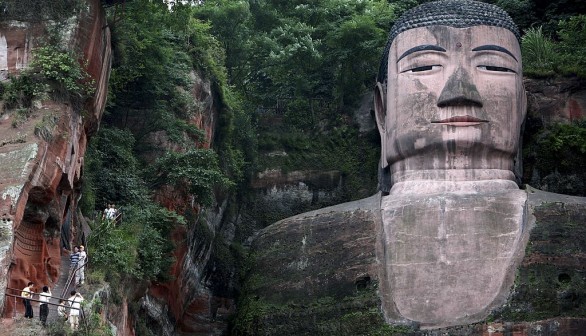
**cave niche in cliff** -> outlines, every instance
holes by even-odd
[[[49,216],[48,208],[47,205],[40,204],[35,202],[30,201],[26,204],[25,208],[22,221],[23,225],[25,223],[29,226],[33,226],[40,225],[44,224]]]
[[[32,188],[31,188],[28,194],[28,201],[27,208],[29,204],[37,204],[42,205],[47,204],[52,200],[54,195],[52,191],[49,189],[37,186]]]

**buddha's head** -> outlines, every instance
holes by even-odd
[[[522,68],[518,29],[505,11],[493,5],[469,0],[448,0],[423,4],[405,13],[392,28],[381,63],[375,91],[375,112],[382,143],[381,167],[393,176],[415,171],[482,170],[500,170],[513,172],[519,148],[521,126],[526,112],[526,96],[522,81]]]

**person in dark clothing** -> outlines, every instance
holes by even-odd
[[[40,319],[44,327],[46,325],[49,308],[48,303],[52,294],[48,286],[45,286],[41,289],[43,290],[39,295],[39,300],[41,301],[40,308]]]
[[[79,252],[79,248],[78,246],[74,246],[73,254],[72,252],[70,255],[70,267],[71,269],[75,269],[78,265],[78,263],[80,256]]]

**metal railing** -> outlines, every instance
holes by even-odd
[[[71,305],[62,305],[58,303],[52,303],[48,301],[43,301],[36,299],[31,298],[33,297],[26,297],[19,295],[7,293],[5,291],[5,296],[12,297],[14,298],[13,319],[16,319],[17,309],[17,298],[26,299],[35,302],[40,302],[43,304],[47,304],[53,306],[69,308],[71,309]],[[80,319],[83,326],[85,330],[86,335],[89,335],[89,326],[85,317],[85,312],[83,306],[80,305]],[[72,302],[67,298],[60,297],[54,296],[49,296],[47,297],[57,299],[60,301],[62,300],[66,302]],[[7,290],[17,291],[18,292],[22,292],[22,289],[18,289],[14,288],[6,287]],[[31,291],[30,295],[38,295],[41,293],[32,293]]]
[[[61,293],[62,296],[66,296],[69,291],[71,284],[75,279],[77,273],[81,268],[86,267],[89,263],[89,261],[86,256],[86,259],[84,263],[78,266],[79,262],[74,265],[74,269],[73,270],[69,269],[69,274],[67,280]]]

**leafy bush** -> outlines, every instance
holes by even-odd
[[[586,77],[586,15],[573,16],[567,20],[560,21],[558,33],[560,40],[559,46],[562,53],[562,69],[565,75],[576,75],[580,77]]]
[[[525,75],[542,76],[550,76],[556,73],[558,58],[559,57],[555,49],[556,47],[555,43],[548,37],[543,34],[541,26],[537,28],[529,28],[523,36],[522,39],[522,47],[524,71]]]
[[[583,162],[579,159],[586,159],[586,122],[581,122],[572,123],[561,123],[555,124],[545,130],[537,136],[536,146],[537,154],[541,159],[536,163],[541,172],[547,174],[552,173],[556,170],[563,173],[570,172],[576,168],[576,162]]]
[[[8,109],[32,109],[34,101],[46,99],[51,92],[51,99],[60,100],[66,100],[73,103],[78,110],[81,108],[81,103],[93,93],[93,83],[86,72],[72,54],[53,45],[37,47],[33,52],[33,59],[29,65],[29,67],[16,76],[12,76],[10,81],[3,86],[2,98]]]
[[[93,92],[93,86],[89,76],[74,56],[69,52],[60,49],[54,45],[48,45],[36,48],[33,53],[33,59],[30,65],[31,71],[37,73],[50,83],[55,83],[54,87],[60,91],[79,98],[89,97]]]
[[[187,190],[195,196],[198,203],[205,205],[211,205],[213,198],[213,192],[215,188],[225,188],[234,185],[229,179],[224,176],[220,170],[216,153],[211,150],[203,149],[194,149],[184,153],[168,152],[154,163],[150,169],[148,176],[152,176],[151,187],[156,187],[165,184],[171,185],[177,190]]]
[[[11,76],[9,82],[5,84],[2,96],[2,100],[4,100],[6,108],[10,109],[23,108],[31,108],[34,100],[41,99],[46,96],[46,93],[49,89],[48,85],[42,82],[42,80],[39,75],[29,70],[25,70],[19,76]]]
[[[586,180],[586,168],[578,163],[586,161],[586,121],[581,121],[572,123],[561,123],[555,124],[543,130],[534,136],[534,141],[530,143],[524,151],[524,155],[528,162],[533,164],[533,176],[530,182],[534,186],[548,191],[575,195],[586,196],[586,187],[583,181]]]
[[[172,254],[174,246],[170,234],[177,225],[185,225],[184,218],[171,211],[165,209],[152,203],[145,203],[125,207],[122,222],[117,224],[107,221],[97,220],[93,222],[92,234],[88,240],[88,249],[92,251],[92,268],[104,271],[109,274],[113,273],[126,277],[130,277],[146,281],[168,281],[170,277],[170,268],[174,260]]]
[[[136,250],[138,243],[136,232],[127,229],[130,227],[113,228],[107,221],[96,221],[91,234],[88,239],[88,251],[91,252],[91,258],[92,268],[103,269],[108,273],[131,274],[135,268],[137,255]]]
[[[586,77],[586,15],[578,15],[565,20],[559,21],[558,30],[559,41],[555,42],[549,37],[544,34],[541,26],[537,28],[529,28],[522,37],[522,47],[524,67],[524,74],[531,76],[553,76],[557,75]]]
[[[34,22],[45,20],[63,20],[69,17],[74,13],[78,12],[85,5],[85,1],[77,0],[3,0],[0,4],[0,19],[5,20],[16,20]]]

